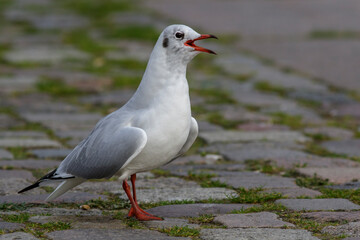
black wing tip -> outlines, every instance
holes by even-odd
[[[20,194],[27,191],[37,187],[39,187],[40,182],[37,182],[23,189],[18,192]]]
[[[23,189],[18,192],[20,194],[24,192],[28,191],[34,188],[39,187],[41,182],[47,179],[51,178],[51,176],[53,176],[57,169],[55,169],[44,176],[42,177],[37,181],[33,184]]]

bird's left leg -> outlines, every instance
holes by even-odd
[[[134,177],[132,177],[133,192],[135,197],[133,198],[131,195],[130,186],[128,185],[126,180],[123,181],[123,188],[125,191],[130,201],[132,206],[128,215],[128,217],[132,217],[133,216],[137,218],[139,220],[145,221],[152,220],[163,220],[163,219],[150,214],[141,209],[135,199],[136,199],[135,184],[136,176]]]

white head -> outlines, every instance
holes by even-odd
[[[157,45],[158,48],[162,48],[166,55],[167,60],[173,62],[181,62],[186,64],[194,57],[201,52],[205,52],[213,54],[217,54],[211,50],[195,45],[195,41],[208,38],[214,38],[218,39],[214,35],[206,34],[201,35],[189,27],[184,25],[171,25],[166,27],[160,36]]]

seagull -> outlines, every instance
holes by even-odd
[[[96,125],[88,137],[81,141],[60,164],[57,169],[50,172],[31,185],[23,189],[19,193],[38,187],[51,181],[63,181],[44,201],[50,201],[60,196],[72,188],[90,179],[96,179],[109,178],[116,174],[120,176],[118,180],[123,182],[123,188],[131,203],[131,207],[128,216],[143,221],[163,219],[146,212],[138,205],[135,188],[136,174],[157,168],[174,160],[186,152],[194,142],[198,134],[198,125],[196,121],[191,115],[191,109],[188,83],[186,77],[187,64],[200,52],[206,52],[212,54],[217,54],[211,50],[195,45],[195,41],[204,39],[213,38],[218,39],[214,35],[198,33],[188,26],[176,24],[166,27],[160,35],[152,52],[141,82],[135,93],[124,106],[101,119]],[[132,193],[127,181],[131,177]]]

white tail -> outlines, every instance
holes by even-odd
[[[68,179],[63,182],[47,197],[45,201],[49,201],[53,200],[58,197],[62,195],[69,190],[74,187],[86,181],[86,179],[80,178],[71,178],[73,179]]]

